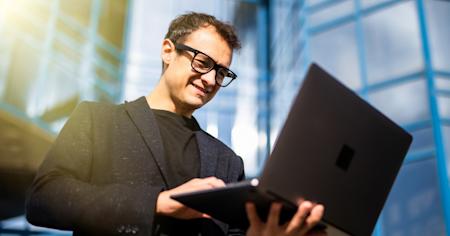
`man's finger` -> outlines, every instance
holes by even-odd
[[[258,215],[257,216],[256,208],[254,204],[255,203],[248,202],[245,204],[247,215],[247,217],[251,226],[255,226],[259,227],[262,223]]]
[[[304,226],[301,230],[301,233],[305,233],[312,229],[320,220],[322,217],[324,213],[324,209],[323,205],[317,205],[312,208],[312,209],[309,216],[307,217],[305,221]]]
[[[266,222],[268,226],[273,228],[278,227],[280,214],[282,206],[281,203],[277,203],[275,202],[271,204],[271,206],[268,217],[267,218],[267,222]]]
[[[218,178],[214,177],[208,177],[203,179],[198,183],[203,185],[205,184],[209,186],[210,187],[221,187],[225,186],[225,185],[224,181]]]
[[[286,230],[287,233],[290,234],[293,232],[300,231],[305,223],[305,221],[308,215],[311,211],[313,207],[312,203],[308,201],[303,201],[298,208],[297,212],[295,214],[292,218],[287,227]]]

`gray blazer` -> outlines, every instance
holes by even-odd
[[[171,235],[185,235],[182,226],[183,222],[167,217],[161,217],[154,214],[158,193],[174,185],[168,182],[164,148],[155,118],[144,97],[135,101],[118,105],[84,102],[80,104],[71,116],[50,149],[33,182],[27,201],[27,220],[35,225],[66,230],[73,230],[75,235],[160,235],[169,230]],[[227,183],[245,179],[242,159],[220,141],[201,130],[196,133],[200,156],[200,177],[216,176]],[[222,235],[237,232],[221,222],[208,220],[202,220],[206,222],[199,235],[217,235],[219,228]]]

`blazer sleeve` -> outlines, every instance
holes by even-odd
[[[93,124],[91,108],[91,103],[81,103],[73,113],[50,149],[34,180],[28,195],[26,205],[26,216],[28,221],[35,225],[65,230],[74,230],[88,234],[103,235],[119,235],[123,234],[138,235],[151,235],[153,225],[157,195],[163,188],[159,186],[142,186],[132,187],[122,184],[95,185],[89,181],[93,158]]]

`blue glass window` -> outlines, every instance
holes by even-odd
[[[450,97],[444,96],[438,96],[438,100],[439,114],[444,118],[450,118]]]
[[[342,17],[353,14],[354,8],[354,0],[346,0],[342,1],[329,1],[330,4],[323,8],[321,8],[311,14],[309,18],[309,23],[312,27],[319,26],[319,25],[336,19]]]
[[[344,25],[322,33],[320,33],[311,38],[311,53],[312,61],[315,61],[335,76],[352,89],[357,89],[361,87],[361,85],[357,47],[355,31],[355,23],[349,23]]]
[[[442,125],[441,127],[443,135],[443,141],[445,149],[446,159],[447,166],[447,170],[450,170],[450,123],[446,125]],[[450,173],[446,173],[448,174],[448,178],[450,181]]]
[[[386,8],[382,10],[369,15],[363,18],[363,28],[365,40],[365,50],[369,83],[374,83],[416,72],[423,69],[423,63],[421,49],[417,12],[413,1],[399,3],[390,8]]]
[[[235,114],[231,113],[227,112],[220,112],[219,116],[218,117],[218,129],[219,139],[226,144],[226,145],[231,147],[231,133],[234,123]]]
[[[413,141],[410,147],[410,153],[415,151],[426,150],[424,149],[434,148],[434,142],[433,131],[431,127],[429,128],[423,129],[411,132],[413,136]]]
[[[435,235],[445,235],[445,227],[438,184],[435,158],[432,158],[404,165],[401,170],[394,185],[383,210],[382,216],[383,228],[383,235],[403,235],[412,236]]]
[[[450,19],[450,1],[427,0],[429,1],[424,1],[425,3],[429,40],[430,38],[430,43],[433,65],[437,69],[450,71],[450,29],[449,25]]]
[[[369,92],[369,102],[379,109],[389,117],[400,124],[409,124],[418,121],[425,120],[429,118],[428,98],[425,80],[422,79],[413,81],[379,90],[373,92]]]
[[[362,6],[365,8],[376,6],[383,3],[388,2],[392,2],[392,0],[359,0],[357,1],[361,1]]]
[[[441,89],[443,90],[450,91],[450,78],[436,78],[435,80],[435,84],[437,89]]]

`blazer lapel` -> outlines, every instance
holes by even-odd
[[[165,184],[166,188],[170,187],[169,186],[168,181],[167,167],[164,156],[164,149],[160,133],[155,117],[148,104],[144,96],[134,101],[125,103],[125,108],[133,122],[139,131],[145,142],[147,146],[150,150],[156,162]]]

